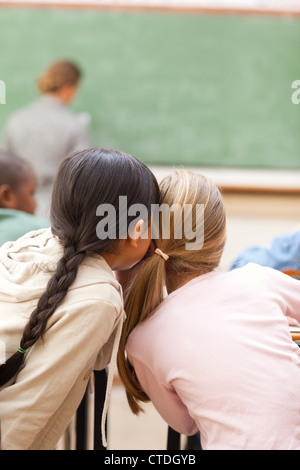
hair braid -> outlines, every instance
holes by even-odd
[[[45,331],[49,319],[63,300],[76,277],[78,269],[86,253],[81,252],[77,252],[75,246],[70,245],[64,248],[64,252],[63,256],[59,261],[57,265],[56,270],[48,282],[45,292],[41,296],[35,309],[32,313],[24,329],[20,343],[20,347],[23,351],[27,351],[31,347],[41,338]],[[24,362],[24,352],[17,351],[8,359],[6,363],[0,366],[0,386],[4,385],[11,378],[18,373]]]
[[[79,266],[86,255],[97,256],[116,249],[117,240],[108,238],[99,238],[96,229],[99,219],[97,215],[97,209],[100,204],[110,204],[116,208],[117,232],[119,236],[124,236],[120,231],[119,197],[125,194],[128,198],[128,207],[137,203],[143,203],[151,214],[151,204],[157,203],[159,199],[159,189],[155,177],[147,167],[132,156],[113,150],[93,148],[77,152],[64,159],[59,169],[53,186],[50,216],[52,233],[60,243],[63,248],[63,256],[58,262],[55,270],[28,321],[23,332],[19,350],[10,357],[5,364],[0,365],[0,387],[6,383],[16,375],[24,363],[24,353],[40,339],[46,330],[48,320],[63,300],[76,277]],[[131,221],[128,217],[127,230]]]

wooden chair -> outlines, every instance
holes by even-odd
[[[290,327],[290,333],[294,342],[296,342],[299,346],[300,348],[300,328],[292,327]]]
[[[287,268],[282,270],[283,273],[288,275],[292,277],[300,280],[300,270],[295,269],[291,269]]]

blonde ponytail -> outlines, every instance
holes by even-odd
[[[143,390],[126,355],[126,344],[130,334],[136,327],[150,317],[163,300],[165,286],[168,290],[169,279],[175,278],[177,286],[191,278],[214,270],[219,264],[224,249],[226,232],[226,217],[222,197],[217,187],[207,178],[196,172],[177,170],[163,180],[160,185],[161,203],[175,208],[170,217],[170,235],[167,239],[162,236],[162,229],[161,218],[156,246],[169,257],[167,260],[155,253],[146,258],[136,272],[127,289],[125,296],[125,311],[127,316],[122,333],[118,356],[118,369],[120,377],[125,387],[129,405],[133,413],[138,414],[142,409],[139,402],[148,402],[149,398]],[[180,239],[175,237],[176,229],[183,224],[182,208],[191,207],[193,230],[195,234],[197,221],[195,210],[197,204],[203,205],[203,217],[202,222],[204,235],[202,249],[187,249],[188,240],[183,232]]]
[[[136,414],[143,410],[137,401],[147,402],[150,400],[141,387],[131,365],[126,356],[125,349],[129,335],[134,328],[151,314],[159,304],[163,301],[165,280],[165,260],[160,256],[153,254],[146,259],[136,272],[128,290],[125,296],[125,310],[127,317],[123,327],[117,359],[119,375],[125,387],[129,405],[133,413]]]

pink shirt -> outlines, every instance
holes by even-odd
[[[277,271],[250,263],[245,267],[224,273],[214,271],[194,279],[168,296],[149,318],[132,332],[127,343],[127,353],[142,386],[161,415],[170,426],[182,434],[192,434],[200,429],[202,449],[285,449],[300,449],[300,349],[291,339],[286,314],[300,320],[300,282]]]

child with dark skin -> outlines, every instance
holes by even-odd
[[[8,152],[0,151],[0,247],[4,242],[14,240],[30,231],[39,229],[49,226],[46,220],[34,216],[37,205],[34,194],[36,187],[36,177],[30,165],[26,162],[13,154]]]

